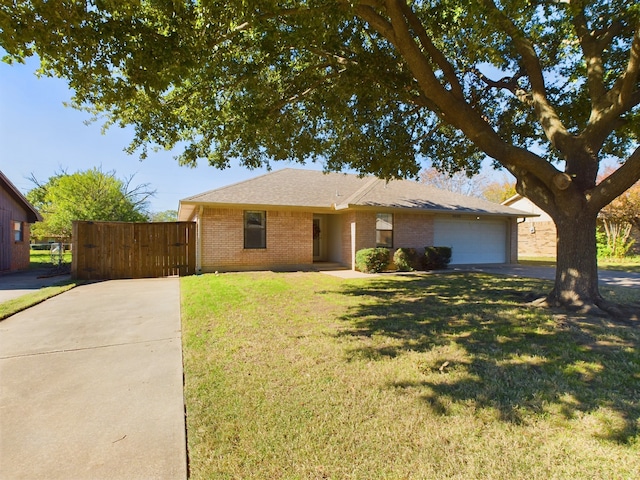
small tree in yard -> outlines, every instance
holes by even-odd
[[[42,213],[43,221],[33,225],[33,235],[39,237],[51,237],[65,239],[70,239],[72,235],[72,224],[74,220],[117,221],[147,221],[146,207],[148,198],[155,193],[149,190],[147,183],[132,188],[131,179],[121,180],[116,177],[114,172],[104,172],[100,169],[94,168],[89,170],[72,174],[60,173],[53,176],[46,183],[41,183],[32,174],[32,180],[36,187],[27,193],[26,198]]]
[[[36,54],[42,59],[42,73],[65,77],[75,91],[74,105],[106,117],[108,124],[133,125],[136,133],[129,151],[140,149],[143,158],[148,145],[184,146],[179,162],[192,165],[202,158],[223,169],[234,159],[251,168],[279,160],[322,160],[327,170],[353,169],[385,178],[416,177],[426,157],[441,171],[476,171],[487,156],[517,178],[517,190],[549,214],[558,228],[556,281],[546,303],[584,309],[609,308],[598,290],[596,231],[597,213],[640,179],[640,84],[640,3],[628,0],[578,0],[535,2],[516,0],[435,1],[373,0],[158,2],[143,0],[138,2],[48,2],[14,1],[0,5],[0,42],[11,62]],[[601,160],[617,158],[620,167],[598,184],[596,177]]]
[[[633,227],[640,228],[640,181],[600,211],[599,221],[602,229],[602,234],[604,242],[600,250],[603,256],[617,257],[618,258],[625,256],[634,243],[631,233]]]

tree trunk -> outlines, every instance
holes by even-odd
[[[556,220],[557,238],[557,261],[555,283],[554,288],[547,297],[548,304],[560,305],[574,309],[589,309],[597,305],[602,305],[603,301],[598,288],[597,252],[596,241],[596,213],[583,212],[573,217],[565,216]]]

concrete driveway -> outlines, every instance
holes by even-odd
[[[53,285],[70,279],[70,274],[50,276],[50,269],[37,269],[35,270],[28,270],[20,272],[0,275],[0,303],[4,302],[35,291],[41,288]]]
[[[0,322],[0,479],[185,479],[187,474],[178,278],[109,281],[80,286]]]

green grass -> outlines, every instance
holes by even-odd
[[[617,270],[635,273],[640,273],[640,256],[631,256],[618,259],[599,259],[598,264],[599,268],[609,270]]]
[[[202,275],[181,279],[185,388],[191,477],[195,479],[455,479],[640,478],[640,329],[589,319],[523,306],[530,293],[548,291],[549,282],[474,274],[407,275],[345,281],[317,273],[267,273]],[[607,289],[606,294],[638,301],[638,293],[630,289]]]
[[[598,258],[598,269],[608,270],[623,271],[633,273],[640,273],[640,256],[627,256],[629,257],[618,258]],[[549,257],[519,257],[518,262],[519,264],[535,266],[555,266],[556,262],[555,258]]]
[[[30,250],[30,269],[51,268],[55,265],[57,265],[58,257],[53,258],[49,250]],[[72,253],[68,251],[63,253],[63,257],[62,258],[63,264],[70,264],[72,259]]]
[[[42,302],[52,297],[60,294],[73,288],[77,285],[75,282],[66,282],[61,284],[42,288],[31,293],[26,294],[17,298],[0,303],[0,321],[8,317]]]

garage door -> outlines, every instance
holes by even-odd
[[[434,226],[434,246],[448,246],[452,248],[451,264],[507,263],[507,222],[502,220],[470,219],[435,219]]]

